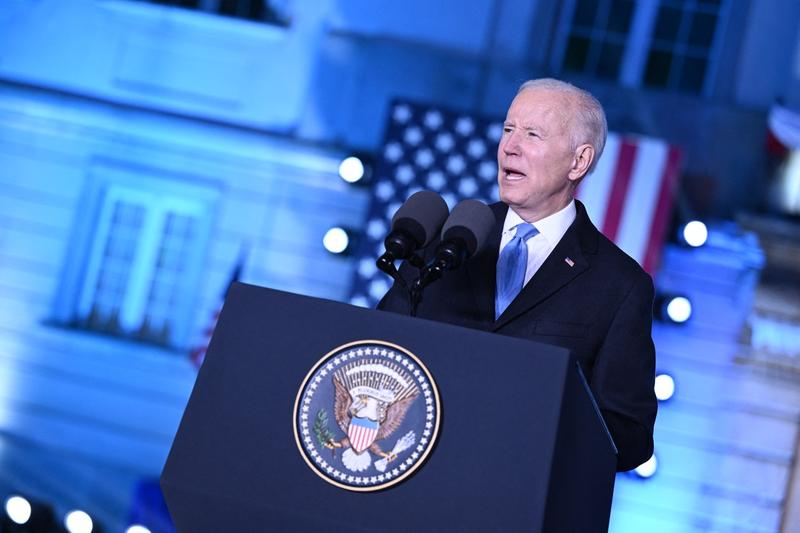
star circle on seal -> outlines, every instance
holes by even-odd
[[[366,492],[384,489],[402,481],[420,468],[431,451],[438,436],[441,412],[438,390],[431,374],[419,358],[401,346],[380,340],[360,340],[337,347],[321,358],[309,372],[301,384],[294,407],[293,418],[296,443],[306,463],[319,476],[335,486],[352,491]]]

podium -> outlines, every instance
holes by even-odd
[[[237,283],[231,287],[161,476],[161,486],[178,532],[349,531],[400,532],[607,531],[616,467],[616,451],[575,359],[565,349],[424,320]],[[441,406],[438,440],[414,473],[390,487],[372,492],[355,492],[330,484],[311,468],[296,441],[294,407],[305,379],[321,358],[339,346],[365,339],[383,340],[412,352],[427,367],[438,389]]]

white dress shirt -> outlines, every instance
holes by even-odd
[[[531,224],[540,232],[526,241],[528,251],[527,262],[524,284],[527,284],[556,246],[576,217],[576,209],[574,199],[564,209]],[[509,208],[504,222],[499,251],[502,252],[503,248],[509,243],[516,233],[516,226],[525,222],[513,209]]]

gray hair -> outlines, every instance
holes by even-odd
[[[608,128],[604,111],[599,101],[590,93],[567,82],[551,78],[541,78],[524,82],[520,87],[517,94],[528,89],[541,88],[558,92],[568,96],[574,104],[575,112],[571,118],[572,126],[571,141],[573,150],[583,143],[591,144],[595,151],[595,156],[588,170],[587,175],[594,170],[605,146]]]

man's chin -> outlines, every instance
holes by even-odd
[[[499,194],[500,201],[512,207],[519,205],[519,199],[514,197],[516,196],[508,191],[504,191],[501,186]]]

